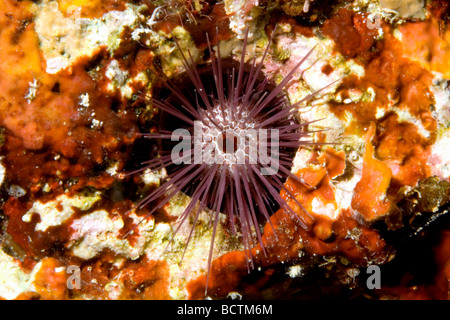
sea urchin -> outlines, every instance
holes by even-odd
[[[207,208],[212,212],[212,237],[208,260],[207,284],[210,270],[215,236],[221,212],[227,215],[233,234],[240,230],[249,268],[254,266],[250,249],[258,243],[265,251],[259,225],[261,217],[268,221],[275,208],[279,207],[290,213],[302,226],[306,227],[301,217],[290,208],[287,202],[280,194],[281,189],[296,202],[295,197],[283,185],[288,176],[301,182],[290,170],[295,153],[300,146],[311,143],[309,139],[310,132],[305,130],[309,123],[301,123],[296,117],[299,107],[316,95],[317,91],[292,105],[284,91],[287,84],[291,81],[310,54],[312,50],[300,61],[280,83],[275,84],[262,73],[263,64],[272,42],[272,36],[259,63],[255,59],[250,63],[245,62],[248,34],[248,29],[243,40],[242,56],[239,61],[221,58],[219,44],[214,49],[206,34],[211,62],[204,66],[197,66],[190,53],[184,54],[178,45],[186,72],[180,81],[170,80],[164,82],[169,94],[164,98],[152,99],[152,103],[161,111],[162,119],[159,133],[142,134],[145,138],[160,139],[161,145],[160,156],[150,160],[138,171],[167,169],[167,178],[159,187],[142,199],[138,206],[154,203],[150,215],[167,203],[180,191],[189,195],[191,200],[180,217],[177,231],[190,214],[194,214],[194,226],[200,213]],[[192,238],[193,227],[186,242]]]

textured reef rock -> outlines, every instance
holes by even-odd
[[[146,214],[151,208],[133,206],[167,177],[164,169],[129,175],[157,153],[156,143],[140,137],[140,132],[155,132],[161,119],[150,101],[154,93],[164,87],[164,77],[171,79],[184,72],[182,56],[175,43],[199,65],[208,61],[206,32],[214,46],[220,41],[222,56],[237,59],[241,56],[243,39],[248,26],[247,60],[261,59],[270,34],[275,33],[262,73],[279,83],[311,49],[315,48],[286,90],[292,103],[332,83],[297,114],[314,132],[314,144],[297,150],[292,170],[304,183],[289,178],[285,184],[298,203],[281,190],[281,195],[307,223],[306,229],[280,208],[261,227],[263,248],[256,243],[252,250],[254,269],[250,268],[239,235],[233,235],[224,216],[217,231],[207,293],[210,298],[284,298],[363,297],[375,299],[450,299],[450,90],[450,31],[447,27],[450,4],[445,0],[375,1],[270,0],[258,1],[227,0],[220,2],[206,0],[186,1],[76,1],[56,0],[24,1],[4,0],[0,5],[0,179],[1,186],[0,239],[0,298],[9,299],[205,299],[207,261],[211,238],[210,213],[206,209],[197,221],[190,220],[175,234],[177,219],[191,199],[180,194],[149,218]],[[380,266],[382,288],[370,290],[366,284],[369,266]],[[188,247],[185,240],[193,227],[194,233]]]

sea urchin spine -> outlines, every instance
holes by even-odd
[[[165,84],[170,93],[170,97],[162,100],[153,99],[152,103],[166,115],[166,122],[171,123],[171,131],[163,127],[158,134],[143,134],[145,138],[163,139],[170,148],[162,151],[161,156],[147,161],[146,166],[137,171],[166,169],[168,173],[166,181],[158,188],[149,194],[139,203],[139,208],[153,202],[149,215],[165,205],[179,192],[185,192],[192,198],[180,218],[176,233],[195,208],[194,226],[201,211],[207,208],[212,210],[212,237],[208,260],[206,287],[208,283],[215,237],[221,211],[227,215],[233,234],[239,228],[247,257],[249,271],[253,266],[251,248],[259,243],[265,253],[259,225],[259,216],[268,221],[275,204],[288,212],[306,228],[301,216],[294,212],[280,194],[281,189],[301,207],[301,205],[284,185],[285,180],[290,177],[302,183],[290,170],[296,150],[301,146],[309,143],[309,132],[305,130],[309,123],[299,123],[295,116],[300,106],[316,95],[317,91],[292,105],[283,91],[313,50],[300,61],[279,84],[275,85],[262,72],[263,64],[272,42],[272,36],[259,63],[255,59],[249,64],[245,62],[248,34],[248,29],[243,40],[241,61],[227,61],[221,58],[219,44],[214,51],[207,35],[208,48],[211,59],[207,72],[202,71],[195,63],[190,53],[184,54],[177,43],[191,88],[185,91],[168,79]],[[191,239],[194,227],[192,227],[186,243]],[[177,124],[179,128],[173,128],[173,123]],[[169,142],[178,141],[176,145]]]

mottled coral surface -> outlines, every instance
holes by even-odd
[[[169,80],[182,73],[183,66],[173,39],[177,38],[182,49],[190,52],[197,63],[208,63],[206,32],[214,46],[220,43],[224,55],[239,58],[245,26],[250,30],[248,56],[260,58],[267,43],[267,34],[277,30],[262,72],[278,81],[314,46],[315,53],[308,68],[287,87],[292,101],[334,82],[298,116],[311,124],[317,144],[298,150],[293,171],[305,184],[289,179],[285,185],[304,210],[282,190],[281,195],[307,223],[306,229],[281,208],[262,224],[262,243],[251,248],[254,268],[250,268],[238,236],[232,236],[227,220],[222,221],[209,278],[207,295],[219,299],[234,297],[270,299],[296,298],[443,299],[450,298],[450,226],[449,222],[450,184],[450,30],[447,26],[450,7],[448,1],[411,1],[410,7],[398,7],[390,2],[353,1],[150,1],[23,1],[5,0],[0,2],[0,118],[1,208],[0,297],[10,299],[205,299],[207,259],[211,234],[207,213],[194,227],[191,220],[170,244],[180,210],[189,199],[181,198],[147,217],[148,207],[136,209],[132,206],[160,183],[163,172],[147,172],[127,176],[156,154],[156,143],[141,138],[138,133],[158,130],[160,119],[149,98],[164,86],[162,71]],[[368,266],[381,266],[381,289],[367,288]],[[190,227],[197,231],[180,264]]]

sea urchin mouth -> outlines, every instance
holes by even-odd
[[[272,43],[271,39],[260,62],[245,63],[245,58],[248,36],[244,38],[240,62],[221,58],[219,44],[214,51],[208,38],[208,44],[211,61],[205,66],[196,66],[189,52],[185,55],[180,49],[186,71],[185,77],[165,82],[168,94],[165,98],[161,95],[151,101],[161,112],[162,119],[159,133],[142,135],[147,138],[161,139],[161,156],[150,160],[138,171],[166,169],[168,174],[166,181],[158,188],[146,196],[137,206],[143,206],[159,200],[151,209],[150,215],[166,204],[179,192],[184,192],[192,198],[180,217],[177,231],[190,214],[194,214],[194,226],[200,213],[207,208],[212,211],[212,237],[208,260],[207,284],[210,270],[215,236],[221,212],[227,215],[233,233],[240,229],[249,267],[253,267],[251,248],[258,244],[265,250],[259,225],[261,217],[269,222],[275,206],[282,208],[306,228],[301,216],[294,212],[280,193],[280,189],[301,207],[293,195],[285,188],[284,183],[288,177],[299,180],[290,170],[296,150],[301,146],[309,143],[309,132],[305,131],[307,124],[296,120],[297,109],[314,96],[316,92],[291,105],[284,90],[311,52],[306,55],[278,85],[262,74],[263,63]],[[192,237],[193,227],[187,239],[187,244]]]

